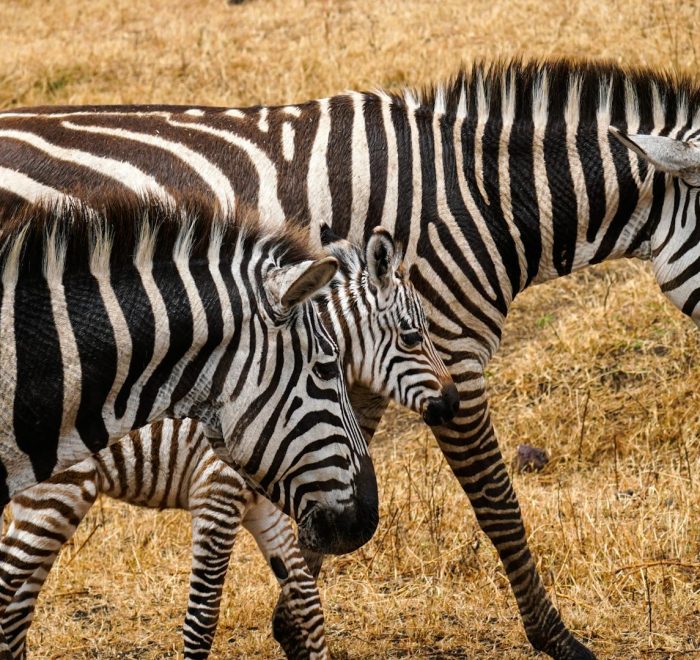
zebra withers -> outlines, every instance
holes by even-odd
[[[241,523],[252,533],[281,586],[280,601],[274,620],[275,635],[289,657],[326,658],[323,618],[318,592],[297,545],[290,521],[266,499],[257,495],[234,470],[216,458],[206,441],[202,424],[165,420],[136,431],[86,461],[17,496],[11,503],[14,520],[0,545],[1,557],[21,539],[26,551],[21,565],[8,565],[15,570],[11,583],[20,587],[15,595],[0,589],[0,602],[9,603],[0,620],[14,657],[23,654],[26,633],[32,618],[35,600],[58,552],[100,493],[135,504],[157,508],[186,508],[193,513],[193,557],[189,604],[183,628],[185,658],[204,657],[209,652],[217,625],[222,588],[233,543]],[[326,227],[323,233],[326,249],[338,260],[339,266],[328,293],[316,302],[327,330],[338,339],[340,359],[348,381],[385,395],[427,417],[444,421],[456,399],[455,389],[431,342],[420,301],[401,268],[399,254],[387,230],[375,230],[364,251],[344,241],[338,241]],[[32,558],[28,548],[38,549]]]
[[[196,418],[205,423],[215,451],[300,524],[300,540],[312,548],[345,553],[369,539],[377,524],[376,481],[364,438],[353,414],[338,361],[338,351],[309,298],[323,289],[337,271],[336,259],[310,254],[297,230],[268,231],[254,218],[219,217],[204,200],[175,206],[150,200],[122,200],[117,194],[96,212],[74,203],[47,208],[28,205],[6,220],[1,247],[0,366],[7,377],[0,382],[4,416],[0,431],[2,501],[90,455],[126,433],[164,415]]]
[[[0,206],[39,196],[75,195],[90,201],[116,186],[131,196],[146,190],[165,197],[187,190],[207,195],[224,208],[247,202],[278,223],[291,216],[310,218],[314,233],[327,218],[336,233],[358,241],[381,223],[406,247],[406,270],[425,302],[433,338],[459,389],[460,411],[453,421],[435,429],[436,438],[451,468],[471,502],[480,525],[496,547],[518,603],[526,633],[534,647],[558,658],[591,658],[593,654],[572,636],[548,597],[529,550],[524,523],[490,415],[485,369],[497,349],[511,302],[523,289],[608,259],[627,257],[651,259],[660,287],[678,308],[696,321],[700,313],[700,250],[696,237],[698,221],[697,155],[700,132],[700,88],[695,81],[659,72],[601,63],[557,61],[479,63],[461,70],[452,80],[417,91],[350,93],[283,107],[228,108],[139,106],[30,108],[0,113]],[[381,400],[353,397],[354,404],[369,433],[382,412]]]

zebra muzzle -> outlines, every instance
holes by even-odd
[[[328,505],[316,504],[299,523],[299,543],[305,549],[324,554],[343,554],[351,552],[365,544],[373,536],[378,524],[378,498],[376,478],[370,456],[363,456],[360,470],[355,480],[354,494],[342,504]]]

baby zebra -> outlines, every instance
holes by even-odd
[[[95,212],[77,204],[47,209],[27,205],[4,219],[0,245],[0,398],[0,505],[22,490],[76,464],[132,430],[164,416],[199,418],[216,453],[299,522],[300,540],[313,549],[348,552],[370,539],[378,520],[376,481],[364,438],[353,413],[338,359],[338,349],[309,298],[323,289],[338,269],[335,258],[310,254],[308,236],[287,228],[271,233],[253,218],[220,217],[203,201],[164,205],[152,201],[111,199]],[[35,527],[17,524],[12,541],[0,551],[0,606],[7,606],[18,585],[32,574],[28,562],[34,555]],[[0,640],[0,655],[10,653]]]
[[[35,567],[32,577],[23,583],[1,620],[12,652],[17,658],[24,654],[26,633],[32,618],[35,601],[62,542],[70,538],[100,492],[143,507],[188,509],[192,514],[193,554],[189,603],[183,629],[186,658],[207,658],[217,626],[223,584],[234,540],[241,524],[251,532],[280,584],[282,606],[276,611],[275,634],[290,658],[327,658],[323,627],[323,617],[316,585],[300,553],[290,521],[266,499],[254,493],[234,470],[218,460],[206,441],[201,423],[165,420],[143,428],[68,471],[19,495],[11,502],[14,520],[1,544],[13,544],[17,528],[33,529],[33,556],[28,552],[24,560]],[[449,420],[456,410],[456,390],[428,335],[425,318],[417,294],[404,275],[391,235],[378,228],[369,240],[364,252],[342,240],[326,245],[340,267],[330,286],[330,294],[318,303],[324,323],[332,336],[337,337],[343,369],[349,382],[367,387],[419,412],[433,424]],[[324,241],[334,240],[327,228],[321,233]]]

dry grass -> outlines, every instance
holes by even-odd
[[[519,299],[508,322],[503,349],[490,368],[494,415],[507,458],[520,441],[547,448],[553,460],[543,474],[515,477],[535,556],[551,592],[573,630],[590,639],[601,657],[700,657],[700,373],[693,367],[700,357],[697,330],[664,300],[645,267],[616,263],[532,290]],[[231,8],[222,0],[74,0],[69,3],[5,0],[0,9],[0,106],[47,103],[158,101],[236,104],[298,100],[350,88],[425,82],[454,71],[461,61],[500,55],[590,55],[693,72],[698,69],[700,7],[689,1],[501,0],[384,3],[259,0]],[[335,657],[454,657],[519,658],[530,655],[510,590],[493,552],[427,431],[408,414],[392,410],[373,447],[382,490],[382,523],[374,540],[360,552],[328,563],[322,582],[329,642]],[[35,657],[150,658],[179,655],[179,627],[185,607],[190,552],[187,514],[145,512],[105,501],[84,523],[50,580],[30,639]],[[249,540],[242,537],[232,564],[215,657],[278,657],[267,621],[277,590]]]

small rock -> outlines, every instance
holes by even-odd
[[[530,472],[539,472],[550,461],[546,451],[526,444],[521,444],[517,446],[515,458],[513,460],[513,468],[517,473]]]

